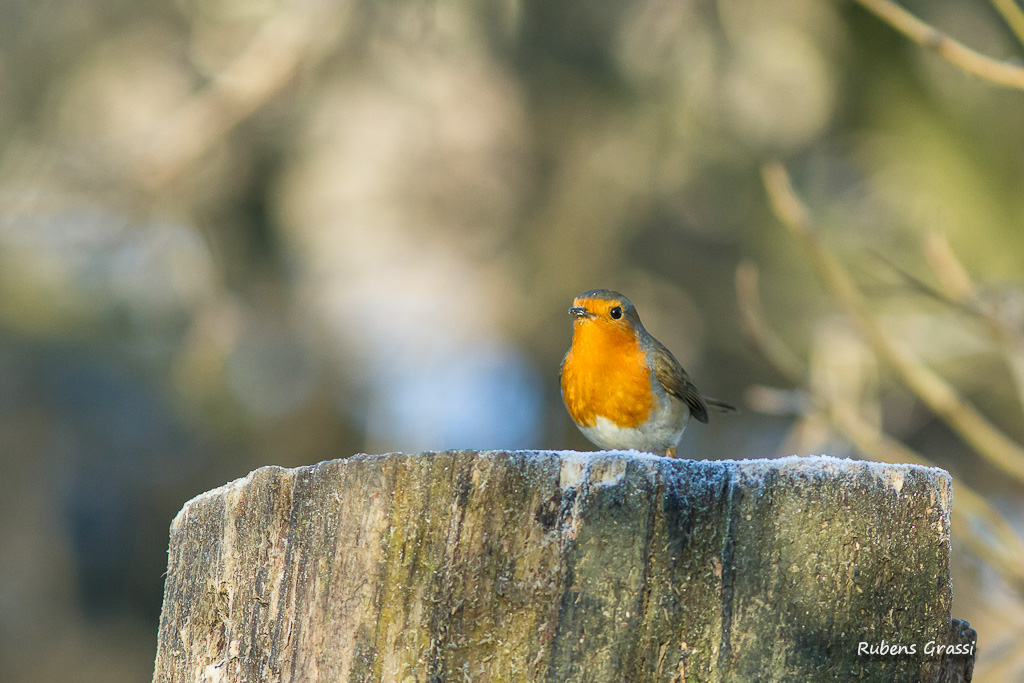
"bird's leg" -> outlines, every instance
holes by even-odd
[[[676,447],[670,447],[666,450],[665,457],[674,458],[676,457]]]

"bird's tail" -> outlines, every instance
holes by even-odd
[[[732,405],[714,398],[703,396],[702,398],[707,405],[717,408],[722,412],[739,412],[738,408]]]

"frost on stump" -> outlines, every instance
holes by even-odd
[[[742,461],[697,461],[659,458],[634,452],[459,452],[357,456],[296,469],[265,468],[189,501],[173,521],[154,681],[452,682],[456,681],[645,682],[792,680],[969,681],[973,655],[935,654],[935,645],[973,642],[973,630],[950,619],[949,528],[952,483],[944,470],[910,465],[887,465],[822,457]]]

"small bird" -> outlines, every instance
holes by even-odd
[[[594,289],[577,296],[568,312],[574,318],[572,343],[560,366],[561,393],[569,415],[588,439],[602,449],[633,449],[675,457],[677,445],[691,414],[701,422],[708,423],[708,407],[713,406],[725,412],[736,411],[735,406],[701,395],[672,353],[645,329],[633,304],[623,295],[611,290]]]

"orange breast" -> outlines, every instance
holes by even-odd
[[[645,361],[644,353],[631,332],[603,326],[597,321],[575,325],[572,345],[563,362],[561,381],[563,399],[570,415],[577,424],[586,427],[594,426],[597,417],[604,417],[623,429],[635,427],[647,421],[656,402],[651,392],[650,372]]]

